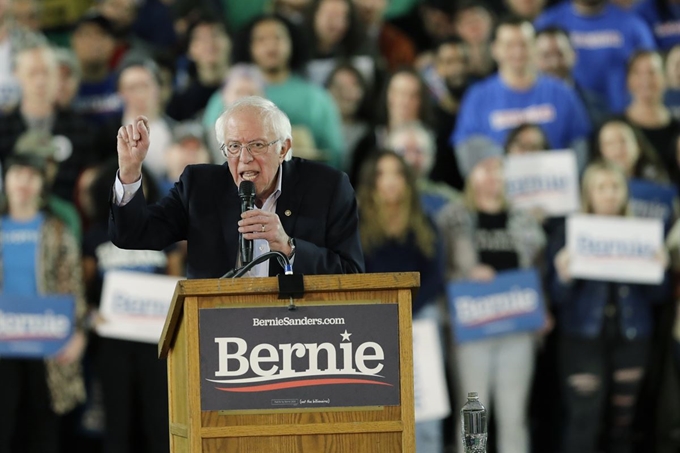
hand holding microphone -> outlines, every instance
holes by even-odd
[[[268,242],[271,251],[279,251],[290,257],[292,252],[292,248],[289,242],[289,237],[283,227],[277,214],[275,213],[253,208],[255,198],[254,193],[254,185],[252,191],[252,197],[248,196],[247,199],[252,200],[249,205],[242,193],[242,188],[246,183],[253,184],[249,181],[243,181],[239,186],[239,197],[241,197],[241,219],[238,223],[238,228],[240,240],[240,249],[245,252],[250,250],[249,255],[245,253],[240,256],[243,266],[252,260],[252,240],[259,239],[263,239]],[[244,190],[250,190],[245,187]]]

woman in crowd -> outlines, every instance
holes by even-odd
[[[546,151],[551,149],[547,136],[541,127],[535,124],[527,123],[523,123],[510,131],[507,135],[504,150],[507,155],[519,155],[532,152]]]
[[[342,119],[342,125],[345,148],[342,167],[345,171],[349,170],[349,166],[356,152],[358,143],[372,133],[372,118],[368,111],[368,104],[371,97],[364,77],[358,69],[349,63],[341,63],[333,69],[327,80],[325,85],[335,102]]]
[[[412,69],[402,69],[393,73],[388,81],[382,99],[380,109],[377,113],[377,125],[372,134],[367,135],[358,145],[350,169],[350,179],[353,183],[357,180],[359,170],[367,157],[373,150],[385,148],[387,144],[387,139],[390,132],[408,123],[419,122],[427,127],[432,125],[432,112],[431,99],[427,87],[418,72]]]
[[[617,165],[628,179],[642,179],[662,184],[668,183],[668,175],[654,149],[638,128],[621,118],[614,118],[603,123],[594,135],[594,141],[591,151],[592,161],[604,160]]]
[[[367,272],[420,272],[421,286],[412,306],[414,319],[423,318],[439,319],[435,302],[443,293],[443,282],[441,270],[442,256],[436,228],[421,208],[414,174],[402,157],[391,151],[379,151],[369,157],[362,168],[357,194],[360,217],[359,225]],[[441,421],[416,423],[416,440],[418,453],[440,453],[443,448],[443,439]]]
[[[313,82],[322,85],[337,62],[341,60],[348,61],[360,69],[365,79],[372,85],[376,77],[374,60],[372,56],[367,55],[365,31],[358,17],[352,0],[315,0],[310,9],[307,24],[308,33],[311,44],[311,59],[307,66],[307,79]]]
[[[53,295],[69,295],[75,297],[74,333],[64,348],[55,355],[44,359],[0,358],[0,452],[15,452],[16,434],[24,429],[23,445],[28,453],[59,453],[60,416],[69,412],[86,399],[82,375],[81,359],[86,343],[84,331],[86,306],[84,297],[78,244],[66,226],[48,211],[44,203],[49,190],[45,182],[47,163],[42,156],[24,154],[20,156],[10,156],[5,163],[6,169],[4,189],[5,200],[0,221],[0,295],[30,298]]]
[[[649,346],[653,331],[653,304],[664,301],[668,296],[667,285],[644,285],[573,278],[570,271],[570,255],[566,248],[565,228],[551,236],[549,251],[551,268],[548,275],[550,296],[556,310],[559,329],[559,371],[565,411],[563,426],[562,453],[598,452],[598,435],[604,434],[609,451],[619,453],[630,452],[632,447],[630,434],[638,396],[649,355]],[[612,217],[625,217],[628,211],[628,189],[626,176],[617,165],[601,160],[588,166],[582,180],[582,209],[584,213]],[[665,254],[659,251],[660,260],[666,261]],[[604,422],[605,411],[609,412],[608,423]]]
[[[664,96],[666,89],[665,75],[662,56],[657,52],[646,50],[634,53],[629,60],[627,74],[627,83],[631,101],[625,112],[626,117],[632,125],[637,126],[649,141],[660,160],[669,171],[669,176],[675,184],[680,184],[680,172],[675,164],[675,148],[673,140],[680,131],[680,122],[673,117],[669,109],[664,104]]]
[[[464,204],[450,204],[438,214],[438,224],[443,234],[447,260],[447,277],[449,281],[461,281],[492,282],[499,272],[537,267],[545,244],[545,237],[538,221],[528,212],[510,210],[505,197],[501,158],[491,150],[485,155],[478,155],[476,161],[470,161],[471,168],[462,168],[466,178]],[[498,451],[502,453],[526,453],[530,448],[528,418],[529,394],[533,377],[536,336],[535,332],[522,332],[457,344],[455,351],[455,362],[459,379],[460,401],[464,401],[468,391],[478,391],[479,398],[493,412],[498,435]]]
[[[186,39],[187,43],[186,56],[178,58],[178,62],[185,68],[180,68],[175,92],[166,108],[166,113],[172,118],[178,121],[196,118],[203,110],[214,92],[218,90],[229,69],[232,43],[223,23],[218,17],[203,16],[193,21],[189,27]]]
[[[169,449],[167,385],[166,364],[158,360],[156,344],[101,337],[94,337],[96,344],[91,351],[98,379],[101,385],[106,423],[103,441],[103,453],[131,452],[135,443],[141,441],[144,451],[150,453],[167,453]],[[113,161],[103,165],[99,174],[90,189],[95,213],[92,225],[84,238],[83,259],[84,279],[91,308],[95,313],[99,305],[103,282],[108,271],[123,270],[156,274],[183,275],[183,256],[179,250],[174,249],[163,251],[137,250],[121,250],[111,243],[108,237],[109,198],[117,170],[117,162]],[[143,168],[142,185],[147,202],[152,203],[159,199],[158,185],[149,172]],[[105,321],[96,316],[99,322]],[[138,425],[140,432],[134,430]]]

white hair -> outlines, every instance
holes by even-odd
[[[427,168],[422,169],[425,174],[429,174],[433,167],[435,162],[436,144],[435,136],[432,131],[427,128],[417,121],[413,122],[410,122],[398,127],[389,134],[387,141],[388,147],[398,153],[402,146],[401,143],[401,138],[404,134],[411,133],[415,134],[419,143],[422,148],[428,155]]]
[[[287,140],[292,140],[292,129],[290,121],[286,114],[282,111],[270,100],[257,96],[249,96],[241,99],[228,106],[216,121],[215,126],[215,130],[217,141],[220,146],[224,144],[225,134],[225,123],[230,116],[238,112],[246,110],[256,110],[265,128],[283,142]]]
[[[258,92],[264,92],[266,82],[260,69],[255,64],[241,63],[237,63],[232,66],[224,77],[222,90],[225,90],[231,82],[237,79],[245,78],[252,82],[257,86]]]

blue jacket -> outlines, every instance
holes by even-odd
[[[602,330],[609,293],[609,288],[613,283],[620,325],[620,332],[623,338],[630,340],[650,337],[653,332],[653,304],[669,301],[671,297],[669,274],[660,285],[631,284],[579,279],[575,279],[566,284],[560,281],[554,266],[554,259],[556,255],[565,244],[565,229],[563,225],[552,235],[548,249],[548,290],[556,315],[558,325],[562,334],[587,338],[598,337]]]

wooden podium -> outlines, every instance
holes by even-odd
[[[375,304],[397,304],[398,324],[398,355],[399,405],[362,407],[285,409],[262,411],[203,411],[201,399],[201,355],[199,351],[199,310],[204,309],[224,309],[250,307],[278,307],[285,311],[291,301],[279,299],[279,283],[277,278],[259,278],[188,280],[178,282],[159,344],[159,357],[167,359],[168,373],[170,446],[173,453],[225,452],[232,453],[320,453],[324,452],[379,453],[415,452],[411,304],[413,292],[420,284],[418,273],[368,274],[304,276],[304,297],[293,300],[298,307],[326,305]]]

